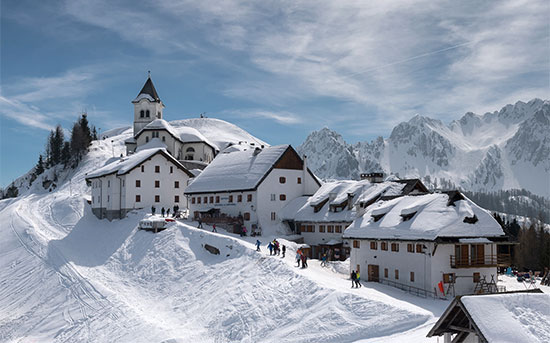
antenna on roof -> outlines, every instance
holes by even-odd
[[[150,78],[151,73],[149,69],[148,74],[148,78]]]

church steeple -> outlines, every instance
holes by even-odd
[[[162,113],[164,106],[154,86],[149,72],[147,80],[136,98],[132,102],[134,105],[134,138],[138,133],[139,131],[149,123],[156,119],[162,119]]]

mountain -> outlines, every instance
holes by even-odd
[[[499,111],[478,115],[470,112],[447,125],[439,120],[417,115],[408,121],[396,125],[388,138],[379,137],[371,142],[346,143],[341,135],[327,128],[311,133],[297,149],[300,153],[308,156],[309,165],[318,176],[327,179],[356,178],[362,172],[383,171],[388,174],[397,174],[401,177],[410,177],[421,178],[430,186],[436,188],[458,187],[470,191],[490,192],[513,189],[524,189],[541,196],[550,197],[550,102],[538,99],[534,99],[526,103],[519,101],[513,105],[507,105]]]

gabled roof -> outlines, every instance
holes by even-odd
[[[142,128],[135,136],[136,140],[144,131],[165,130],[172,136],[176,139],[183,143],[190,143],[203,142],[211,147],[216,151],[220,151],[216,144],[207,139],[204,135],[195,128],[183,126],[183,127],[174,128],[170,123],[163,119],[155,119]]]
[[[354,220],[344,233],[344,238],[415,240],[434,240],[438,238],[454,238],[503,237],[504,233],[499,225],[489,212],[481,208],[467,198],[455,202],[453,206],[449,204],[449,195],[441,193],[412,196],[404,196],[385,201],[381,200],[368,207],[366,213]],[[468,218],[477,218],[472,224],[464,220]],[[408,216],[405,221],[403,216]]]
[[[191,173],[163,148],[150,148],[148,149],[141,150],[131,155],[114,161],[86,175],[86,180],[100,177],[112,174],[121,175],[127,174],[147,160],[158,154],[163,155],[166,159],[170,161],[178,168],[185,172],[190,178],[195,176]],[[149,142],[148,144],[153,144],[153,142]]]
[[[137,102],[142,99],[145,98],[152,102],[161,102],[152,81],[150,77],[149,76],[145,83],[138,95],[132,102]]]
[[[508,342],[512,343],[519,342],[550,342],[550,295],[542,293],[540,289],[535,290],[521,291],[484,295],[477,295],[459,296],[454,299],[434,326],[429,332],[427,337],[440,336],[446,333],[457,334],[454,341],[461,342],[470,334],[476,334],[482,342]]]
[[[289,145],[280,145],[263,148],[249,149],[242,151],[238,151],[227,153],[220,153],[186,189],[185,194],[207,193],[220,192],[243,191],[255,190],[263,180],[275,166],[280,159],[286,154],[296,154],[293,148]]]

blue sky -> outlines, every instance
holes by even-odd
[[[547,99],[549,94],[550,2],[542,0],[481,2],[469,1],[268,1],[245,2],[231,0],[173,1],[95,1],[91,0],[45,1],[1,1],[0,185],[5,186],[34,165],[43,150],[48,131],[60,123],[66,130],[83,110],[88,112],[90,122],[103,130],[130,125],[133,113],[131,101],[140,90],[150,70],[159,95],[166,105],[164,116],[167,120],[195,117],[202,113],[232,122],[271,144],[288,143],[298,146],[311,131],[327,126],[341,133],[349,143],[390,135],[392,126],[417,114],[449,121],[471,111],[481,114],[520,100],[527,101],[536,97]]]

